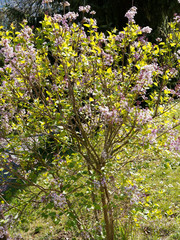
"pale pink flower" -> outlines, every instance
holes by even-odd
[[[180,57],[180,50],[178,50],[176,54],[175,52],[174,54],[179,61]]]
[[[54,14],[53,21],[57,22],[61,22],[63,19],[62,15],[60,14]]]
[[[135,16],[137,12],[137,9],[134,5],[133,7],[129,9],[125,15],[125,17],[129,18],[128,19],[129,24],[131,22],[136,22],[134,20],[134,16]]]
[[[137,91],[145,94],[146,93],[146,89],[153,83],[153,73],[156,71],[157,67],[155,64],[148,64],[150,65],[146,65],[141,68],[138,78],[139,76],[139,79],[137,81],[136,85],[132,88],[132,92],[135,91]]]
[[[102,53],[104,62],[105,65],[110,66],[112,65],[114,60],[112,55],[108,54],[107,53],[103,51]]]
[[[52,200],[52,201],[56,207],[58,207],[63,208],[66,204],[66,198],[64,194],[61,194],[59,195],[54,192],[50,194],[50,196]]]
[[[95,15],[96,13],[94,10],[90,12],[91,15]]]
[[[119,32],[119,33],[115,38],[115,40],[121,42],[125,37],[125,33],[123,32]]]
[[[111,110],[113,111],[109,110],[109,108],[107,106],[103,107],[100,106],[99,109],[101,113],[101,115],[105,121],[113,123],[116,122],[116,123],[121,120],[119,118],[118,116],[118,113],[116,109]]]
[[[79,16],[79,14],[74,12],[69,12],[65,14],[64,17],[65,19],[74,20]]]
[[[162,38],[158,38],[160,37],[156,38],[156,40],[157,42],[161,42],[162,40]]]
[[[140,74],[139,78],[143,80],[146,80],[147,84],[152,84],[152,77],[153,73],[156,69],[156,66],[153,64],[149,64],[151,65],[147,65],[143,66],[140,72]]]
[[[90,5],[85,5],[87,6],[79,6],[79,12],[84,12],[88,13],[89,12],[91,8]]]
[[[151,33],[152,30],[153,29],[148,26],[147,26],[143,28],[142,27],[142,32],[145,33]]]
[[[178,23],[180,22],[180,15],[175,14],[174,19],[175,22]]]
[[[142,125],[150,121],[151,119],[152,121],[152,114],[153,114],[151,110],[147,109],[143,109],[141,110],[140,110],[138,114],[137,119],[138,124]]]

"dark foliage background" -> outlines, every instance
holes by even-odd
[[[145,0],[147,1],[141,0],[69,0],[71,7],[67,10],[77,11],[79,5],[84,5],[88,4],[92,6],[92,9],[96,11],[96,17],[101,31],[105,31],[115,27],[120,30],[125,26],[127,20],[124,16],[128,9],[133,5],[138,8],[138,13],[135,18],[138,24],[143,27],[148,25],[154,30],[152,34],[156,36],[158,28],[163,24],[167,16],[169,20],[173,18],[173,13],[180,13],[180,5],[177,0]],[[12,20],[17,23],[21,21],[25,18],[29,19],[29,24],[36,26],[41,18],[43,18],[44,12],[51,14],[56,13],[61,13],[62,9],[59,4],[63,0],[56,0],[43,8],[42,5],[42,0],[9,0],[9,3],[6,5],[6,9],[2,10],[1,17],[1,22],[6,22],[7,27]],[[6,16],[2,15],[5,11]]]

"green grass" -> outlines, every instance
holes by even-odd
[[[145,219],[140,220],[141,237],[138,239],[146,239],[142,237],[146,237],[148,239],[174,239],[173,237],[180,235],[180,215],[179,211],[180,207],[180,168],[179,163],[177,158],[173,164],[173,168],[169,163],[168,167],[163,161],[159,163],[154,162],[147,168],[141,169],[145,178],[143,183],[143,187],[148,190],[149,195],[148,198],[148,204],[147,208],[149,216],[146,221]]]
[[[138,171],[139,175],[143,176],[143,180],[138,182],[139,187],[143,186],[143,189],[146,189],[148,193],[148,199],[146,209],[149,213],[147,214],[147,218],[143,217],[139,217],[137,224],[133,229],[132,237],[129,237],[129,239],[145,240],[146,239],[153,240],[158,239],[167,240],[180,239],[180,215],[179,211],[180,205],[179,189],[180,183],[180,173],[179,159],[173,159],[173,162],[159,161],[153,161],[149,163],[147,168],[147,164]],[[70,239],[71,234],[63,228],[63,218],[57,225],[50,218],[46,219],[41,216],[40,213],[41,209],[36,209],[32,207],[29,207],[28,212],[25,218],[27,221],[18,223],[15,228],[11,229],[12,237],[20,233],[24,240],[48,240],[67,239],[62,235],[69,235]],[[132,174],[132,181],[134,177]],[[40,176],[42,182],[42,176]]]

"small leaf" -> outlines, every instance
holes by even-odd
[[[112,73],[112,69],[110,68],[108,68],[107,71],[107,73]]]
[[[84,24],[84,26],[89,28],[91,26],[88,24]]]

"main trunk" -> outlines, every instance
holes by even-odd
[[[101,185],[100,189],[101,191],[101,199],[103,210],[104,219],[106,232],[106,239],[109,240],[114,240],[114,233],[113,220],[112,211],[107,198],[105,191],[105,187]]]

